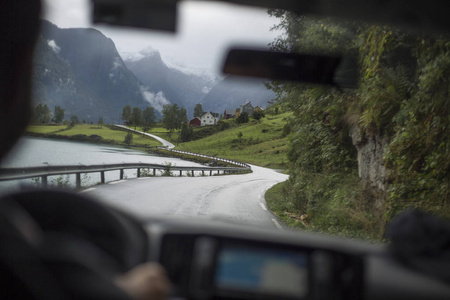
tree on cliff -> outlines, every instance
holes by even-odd
[[[344,233],[362,237],[380,237],[386,222],[401,210],[412,206],[450,217],[450,186],[450,162],[448,158],[450,146],[450,100],[448,93],[450,82],[450,41],[442,38],[416,37],[386,27],[370,26],[334,22],[329,19],[314,19],[277,10],[269,12],[280,19],[279,28],[284,29],[286,34],[278,38],[272,45],[273,50],[309,53],[336,53],[359,54],[361,66],[361,76],[360,87],[354,91],[344,91],[334,88],[282,82],[272,82],[271,87],[277,94],[278,101],[277,105],[288,109],[294,113],[290,126],[288,157],[291,163],[289,186],[285,188],[286,197],[291,204],[289,209],[298,214],[306,214],[315,228],[333,233]],[[370,154],[368,141],[373,141],[378,147]],[[375,174],[364,174],[368,163]]]

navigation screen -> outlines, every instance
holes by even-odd
[[[220,289],[228,289],[246,291],[246,292],[268,294],[288,297],[303,298],[308,293],[308,287],[307,254],[283,249],[271,249],[235,246],[223,247],[218,254],[218,260],[215,277],[216,287]]]

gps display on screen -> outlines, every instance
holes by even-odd
[[[274,249],[230,246],[221,248],[218,254],[215,276],[215,284],[218,289],[231,290],[238,290],[246,292],[255,293],[280,295],[297,298],[302,298],[306,296],[308,292],[308,258],[307,254],[283,249]]]

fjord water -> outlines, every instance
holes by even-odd
[[[169,163],[180,166],[198,166],[199,164],[174,158],[161,157],[152,155],[144,152],[120,147],[76,142],[24,137],[21,139],[12,151],[1,161],[1,168],[20,168],[37,166],[56,165],[82,165],[105,164],[130,163],[142,162],[143,163],[165,164]],[[28,180],[16,181],[0,182],[0,193],[6,189],[13,187],[16,188],[23,184],[32,184],[36,181]],[[100,176],[97,172],[82,176],[83,185],[92,185],[100,182]],[[106,180],[110,181],[119,179],[119,171],[105,172]],[[125,176],[129,178],[136,177],[136,170],[125,170]],[[56,182],[58,176],[49,177],[49,182]],[[74,175],[70,175],[69,181],[72,185],[74,182]],[[66,180],[66,175],[62,179]]]

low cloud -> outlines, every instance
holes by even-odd
[[[164,95],[163,92],[160,91],[156,94],[149,91],[148,92],[148,88],[144,87],[141,87],[140,89],[143,99],[149,103],[154,109],[161,113],[163,109],[163,105],[170,104],[170,101],[167,100]]]
[[[56,43],[54,40],[48,40],[48,44],[52,50],[56,53],[59,53],[61,49]]]
[[[115,57],[114,62],[113,60],[113,65],[112,69],[114,70],[120,67],[122,67],[122,59],[119,57]]]
[[[202,92],[202,93],[207,94],[211,91],[211,88],[205,87],[203,87]]]

